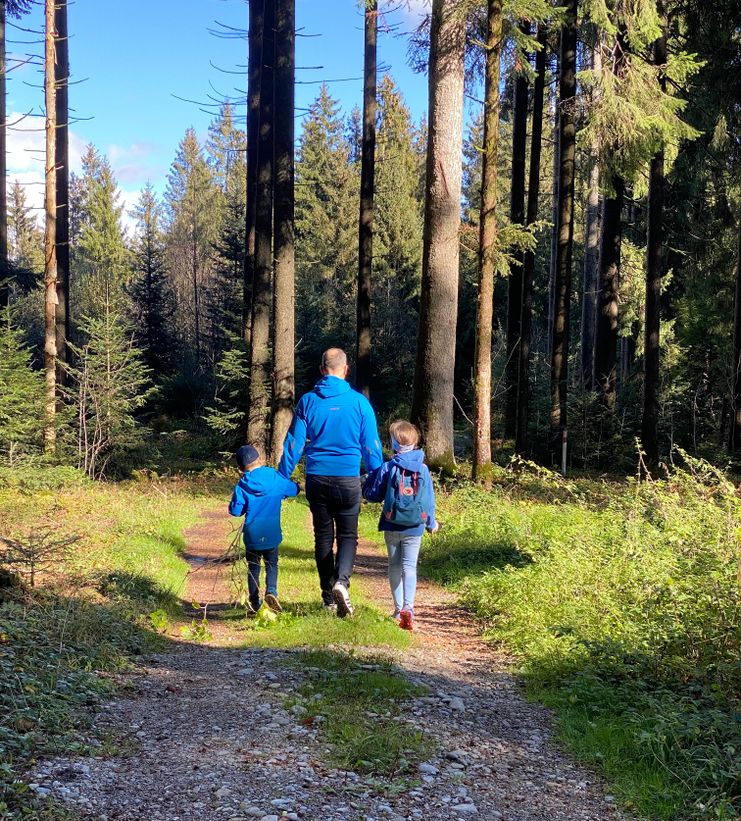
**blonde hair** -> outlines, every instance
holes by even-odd
[[[401,445],[411,446],[415,446],[419,443],[421,436],[419,429],[409,421],[400,419],[392,422],[389,428],[390,435]]]

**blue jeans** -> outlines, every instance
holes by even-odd
[[[403,608],[413,608],[417,582],[417,565],[421,542],[421,536],[411,536],[399,531],[385,531],[384,535],[388,553],[388,578],[397,613]]]
[[[261,562],[265,561],[266,571],[266,592],[277,596],[278,562],[279,546],[266,550],[252,550],[246,547],[246,558],[248,569],[248,591],[250,604],[253,609],[257,610],[260,605],[260,580]]]

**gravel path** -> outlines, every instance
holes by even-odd
[[[118,753],[94,758],[58,758],[41,762],[29,776],[37,793],[54,796],[84,818],[162,821],[318,819],[325,821],[407,819],[434,821],[471,818],[510,821],[600,821],[624,819],[594,773],[574,764],[552,740],[548,711],[524,701],[505,660],[477,637],[476,627],[455,604],[454,596],[437,586],[422,581],[418,593],[418,631],[414,646],[393,660],[410,680],[426,685],[429,694],[407,703],[404,719],[435,735],[439,752],[420,766],[418,776],[400,785],[330,768],[320,729],[304,726],[299,715],[284,708],[285,697],[294,694],[307,673],[291,662],[292,651],[234,648],[228,620],[217,624],[211,646],[177,643],[172,651],[144,658],[133,672],[121,677],[123,687],[117,699],[103,706],[94,719],[95,729],[119,747]],[[221,513],[206,512],[201,523],[186,533],[193,566],[222,553],[227,526]],[[361,544],[357,566],[358,582],[380,602],[390,601],[385,578],[385,561],[373,545]],[[224,603],[228,573],[209,565],[190,577],[189,598]]]

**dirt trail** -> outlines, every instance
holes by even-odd
[[[210,647],[181,643],[171,651],[144,659],[136,671],[123,677],[124,691],[95,717],[96,729],[119,741],[123,754],[89,759],[61,758],[41,763],[33,775],[39,791],[62,800],[87,818],[160,821],[211,819],[230,821],[294,819],[428,821],[471,818],[510,821],[616,821],[623,818],[595,774],[575,764],[552,739],[548,711],[524,701],[506,660],[478,637],[476,625],[456,604],[453,594],[423,580],[418,589],[416,614],[419,627],[413,647],[394,659],[410,680],[426,685],[429,694],[411,701],[403,719],[434,735],[439,749],[400,792],[369,777],[330,769],[320,730],[304,726],[284,705],[284,698],[296,692],[304,677],[299,667],[285,665],[292,652],[233,647],[239,639],[228,619],[211,618],[229,598],[229,566],[202,564],[223,554],[230,527],[220,511],[205,511],[201,521],[186,533],[189,561],[200,569],[189,577],[188,598],[212,605],[209,617],[214,639]],[[383,556],[373,544],[361,543],[354,582],[380,604],[390,601]]]

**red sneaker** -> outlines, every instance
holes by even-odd
[[[411,608],[405,607],[400,612],[399,626],[403,629],[411,631],[413,630],[414,618],[413,611]]]

